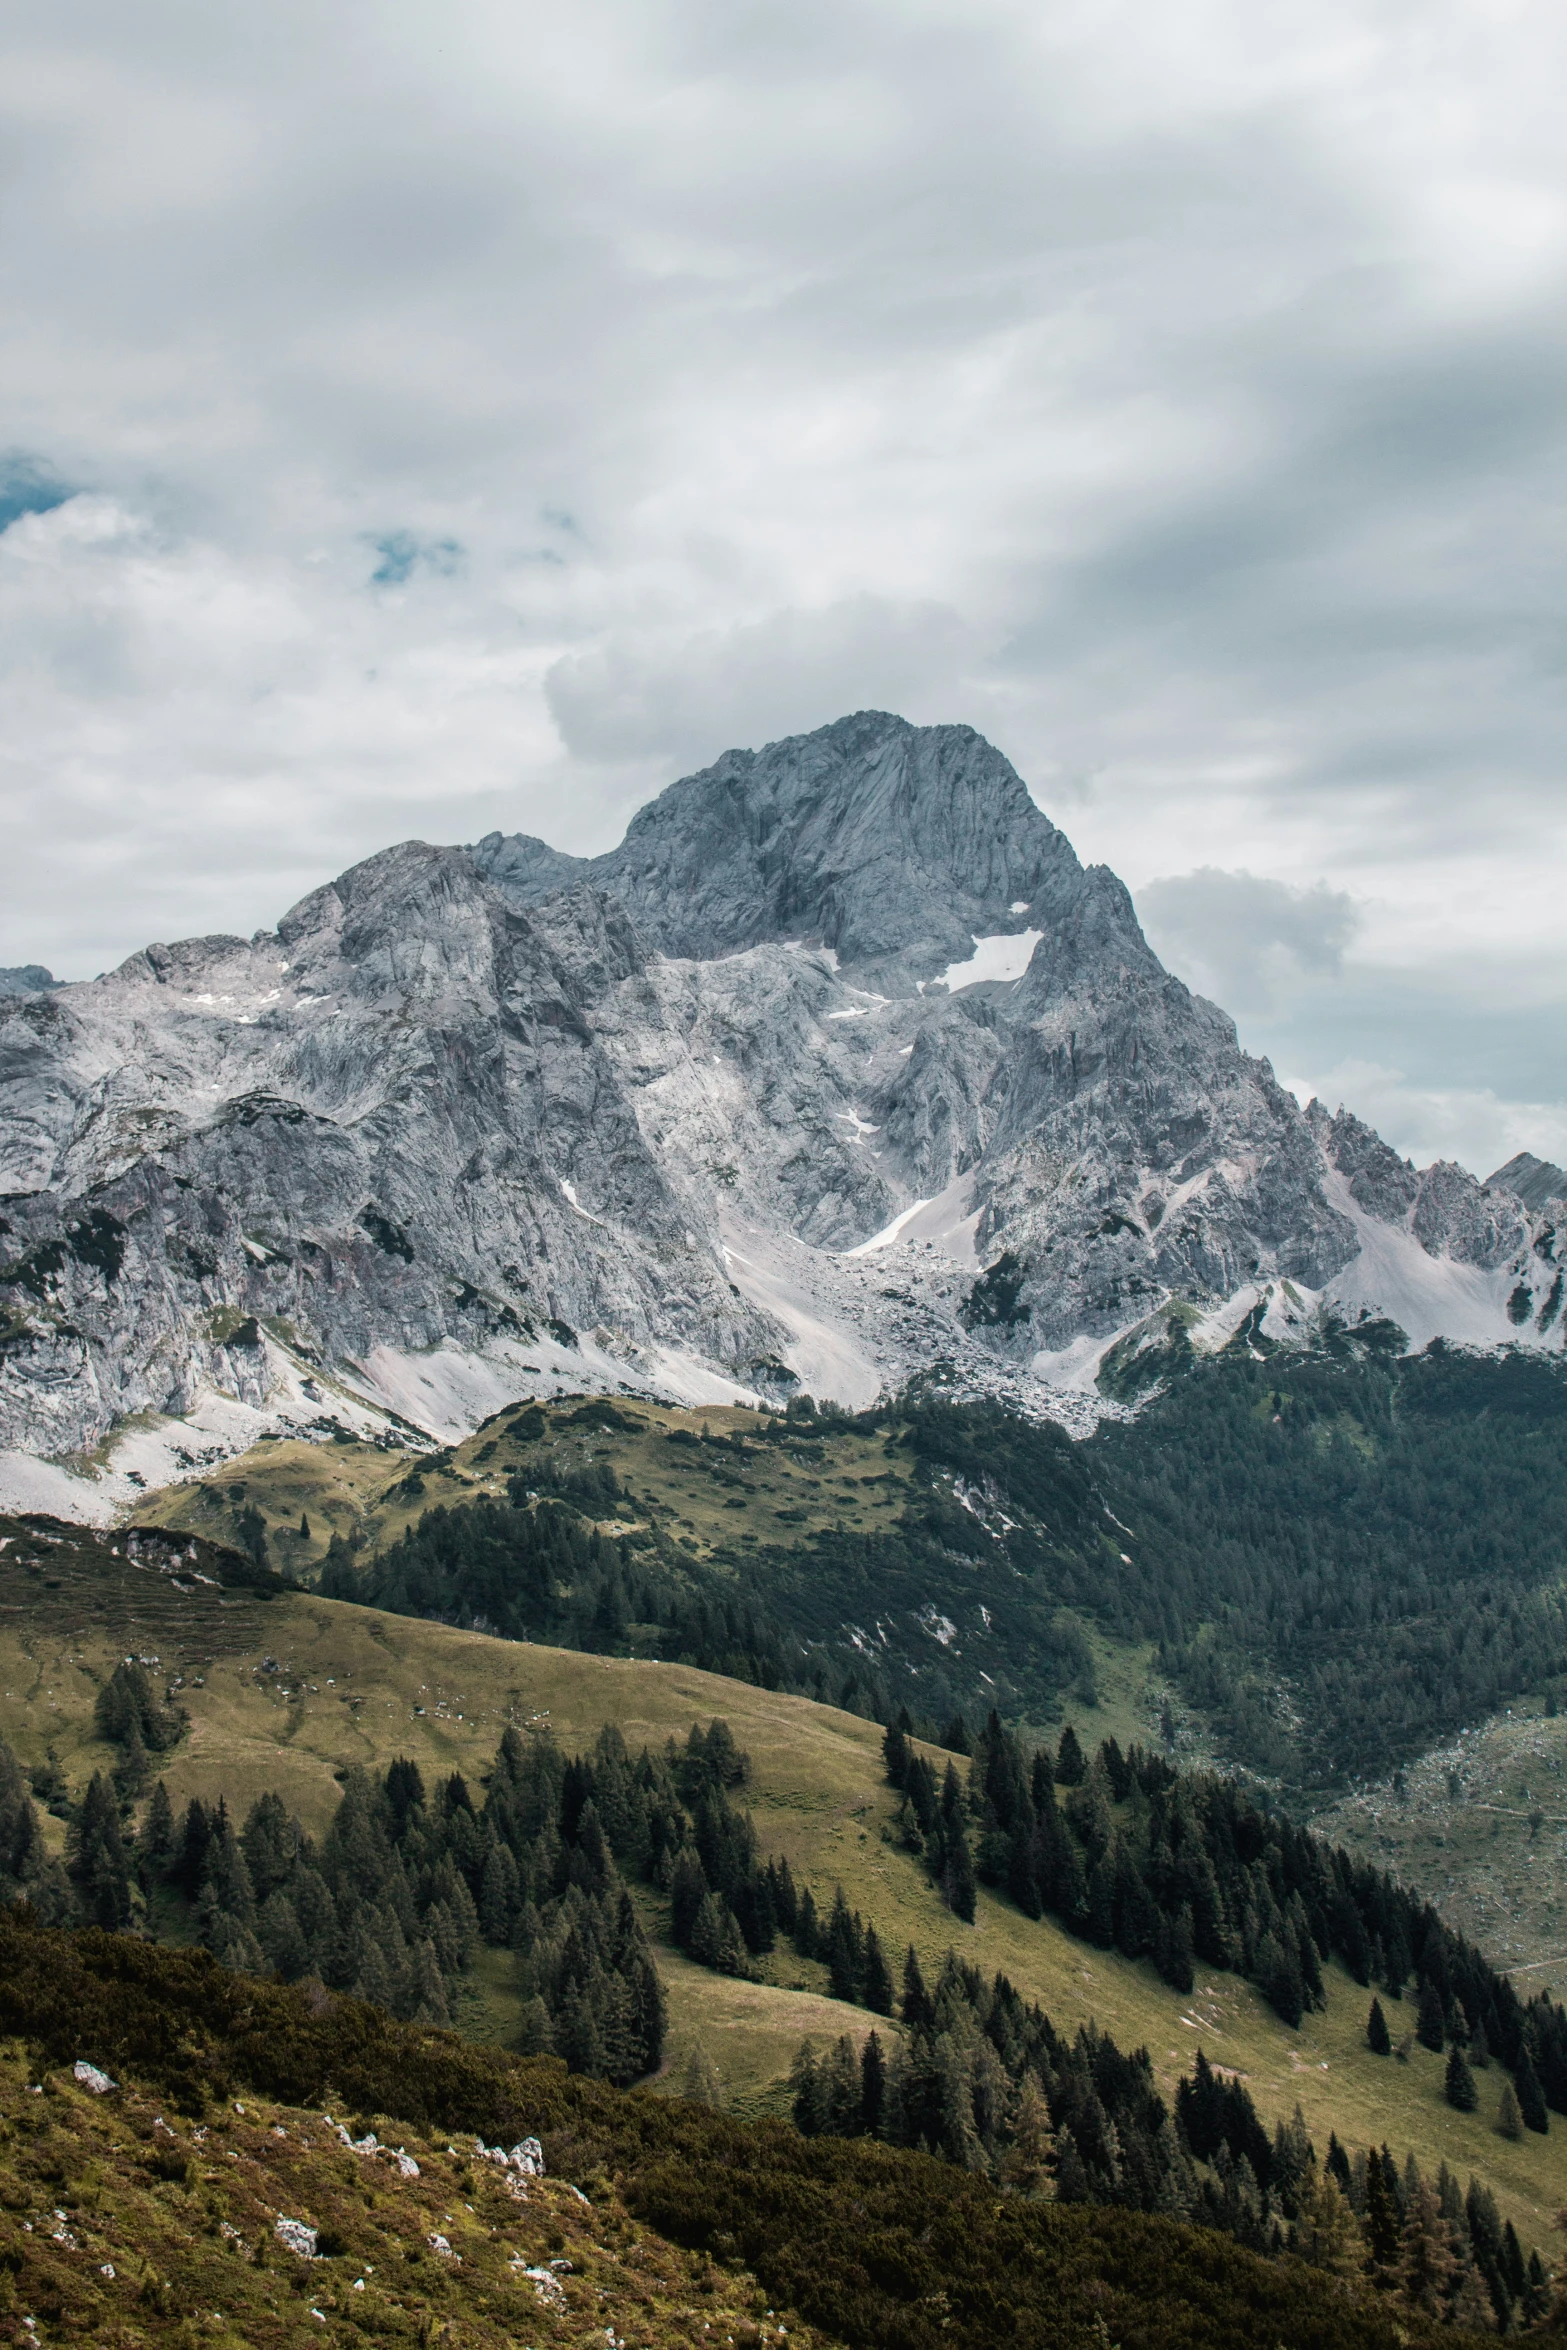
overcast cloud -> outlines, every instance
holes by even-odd
[[[266,924],[316,880],[393,839],[525,828],[576,851],[608,846],[635,804],[682,768],[871,703],[977,725],[1003,746],[1081,852],[1123,873],[1167,959],[1226,1004],[1290,1082],[1350,1100],[1418,1158],[1567,1148],[1563,570],[1567,544],[1567,152],[1559,130],[1567,16],[1526,0],[1121,0],[579,1],[569,10],[475,0],[277,0],[265,11],[62,0],[9,16],[0,76],[0,592],[0,958],[85,976],[153,937]]]

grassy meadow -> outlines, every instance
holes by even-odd
[[[1167,2096],[1201,2044],[1216,2062],[1241,2072],[1270,2123],[1299,2105],[1320,2148],[1332,2129],[1350,2147],[1376,2142],[1489,2180],[1524,2240],[1549,2251],[1551,2215],[1567,2201],[1567,2124],[1509,2143],[1493,2127],[1501,2075],[1482,2071],[1480,2112],[1462,2116],[1444,2103],[1441,2059],[1416,2046],[1407,2062],[1372,2057],[1363,2040],[1368,1995],[1334,1966],[1326,1970],[1328,2007],[1291,2032],[1241,1979],[1205,1973],[1188,2000],[1170,1991],[1147,1966],[1089,1946],[982,1890],[975,1925],[961,1925],[893,1835],[894,1796],[883,1780],[878,1727],[846,1712],[677,1666],[513,1643],[293,1592],[261,1597],[203,1586],[185,1589],[117,1554],[117,1539],[77,1532],[49,1548],[45,1572],[12,1563],[15,1549],[0,1550],[0,1725],[25,1764],[55,1754],[74,1790],[114,1756],[93,1734],[94,1695],[122,1655],[156,1656],[191,1718],[188,1733],[161,1766],[173,1800],[222,1795],[239,1814],[269,1787],[318,1835],[332,1816],[343,1771],[410,1755],[428,1778],[459,1769],[477,1781],[507,1725],[552,1732],[569,1752],[613,1721],[634,1751],[722,1715],[751,1759],[750,1804],[763,1853],[781,1853],[821,1900],[839,1881],[894,1954],[913,1943],[930,1973],[950,1946],[988,1974],[999,1968],[1067,2030],[1092,2019],[1127,2046],[1146,2045]],[[825,1970],[780,1948],[766,1964],[766,1982],[734,1981],[691,1965],[662,1938],[658,1958],[670,1999],[669,2075],[699,2042],[737,2111],[778,2110],[783,2076],[802,2039],[864,2034],[872,2019],[827,1997]],[[505,2041],[515,2016],[505,1953],[487,1951],[474,1971],[462,2025],[475,2037]],[[646,1893],[648,1925],[660,1933],[659,1901]],[[1083,1734],[1104,1734],[1094,1715],[1083,1716]],[[1395,2040],[1407,2020],[1391,2009]]]

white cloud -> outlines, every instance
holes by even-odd
[[[620,634],[590,651],[563,656],[545,675],[546,700],[568,750],[590,758],[631,758],[658,751],[694,765],[708,763],[721,748],[804,732],[857,708],[902,707],[928,696],[932,680],[960,672],[971,635],[956,612],[933,603],[902,605],[864,595],[814,611],[784,610],[742,627],[698,632],[662,641],[653,631]]]
[[[518,827],[593,849],[670,770],[873,701],[982,726],[1097,856],[1143,893],[1204,871],[1267,876],[1309,902],[1248,899],[1213,981],[1249,994],[1298,1067],[1375,1060],[1425,1083],[1457,969],[1486,1007],[1567,1000],[1560,586],[1567,517],[1551,489],[1567,452],[1567,168],[1558,119],[1567,16],[1533,0],[1221,0],[1034,8],[1018,0],[815,0],[772,13],[695,0],[585,0],[569,11],[432,0],[243,12],[61,0],[0,42],[3,442],[34,475],[85,494],[0,535],[0,959],[94,969],[152,934],[269,920],[299,887],[390,838]],[[1512,1033],[1503,1101],[1548,1105],[1567,1091],[1543,1018]],[[1339,971],[1311,960],[1317,888],[1363,911]]]
[[[1344,953],[1359,927],[1359,912],[1350,896],[1321,882],[1303,887],[1252,874],[1205,867],[1194,872],[1150,881],[1137,892],[1137,906],[1147,935],[1161,957],[1192,986],[1238,1015],[1272,1007],[1280,994],[1306,977],[1336,977],[1343,968]]]

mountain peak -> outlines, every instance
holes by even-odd
[[[972,953],[974,939],[1057,923],[1074,908],[1084,888],[1084,872],[1066,839],[1038,809],[1011,763],[974,729],[961,725],[916,726],[894,714],[867,710],[758,750],[730,749],[709,767],[670,785],[634,817],[620,846],[595,860],[573,860],[523,836],[490,835],[471,852],[486,878],[517,903],[532,903],[575,880],[588,879],[618,897],[651,941],[667,954],[702,958],[788,938],[828,947],[855,967],[902,963],[910,979],[929,976]]]
[[[1541,1211],[1549,1200],[1567,1198],[1567,1171],[1528,1152],[1520,1152],[1485,1179],[1485,1189],[1507,1189],[1527,1207],[1536,1212]]]

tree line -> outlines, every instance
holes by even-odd
[[[1157,2089],[1146,2049],[1125,2055],[1110,2036],[1087,2024],[1069,2041],[999,1973],[990,1983],[949,1951],[932,1991],[910,1951],[898,2010],[905,2030],[888,2048],[874,2029],[859,2049],[847,2034],[824,2053],[804,2044],[791,2071],[793,2119],[803,2135],[875,2140],[932,2154],[1022,2195],[1155,2213],[1216,2230],[1271,2258],[1287,2254],[1341,2279],[1365,2277],[1412,2315],[1476,2331],[1533,2323],[1550,2309],[1550,2281],[1537,2249],[1526,2256],[1511,2222],[1502,2223],[1492,2191],[1472,2177],[1465,2194],[1444,2162],[1431,2184],[1411,2154],[1401,2168],[1385,2146],[1347,2154],[1335,2135],[1320,2160],[1298,2109],[1269,2135],[1242,2080],[1213,2068],[1203,2051],[1178,2086],[1173,2115]]]
[[[1165,1667],[1247,1763],[1300,1783],[1328,1786],[1355,1775],[1376,1775],[1529,1691],[1567,1685],[1567,1603],[1559,1587],[1567,1559],[1567,1377],[1560,1363],[1522,1354],[1482,1359],[1435,1341],[1419,1356],[1398,1355],[1401,1335],[1382,1325],[1365,1332],[1332,1332],[1319,1350],[1278,1349],[1256,1330],[1212,1360],[1187,1366],[1128,1423],[1105,1424],[1084,1447],[1085,1465],[1130,1535],[1112,1571],[1075,1595],[1121,1633],[1161,1643]]]
[[[938,1774],[900,1722],[889,1726],[882,1743],[888,1780],[900,1792],[899,1828],[957,1915],[972,1920],[978,1881],[1007,1894],[1028,1917],[1047,1915],[1094,1945],[1151,1961],[1174,1990],[1190,1991],[1197,1961],[1247,1976],[1291,2027],[1324,2002],[1321,1965],[1337,1957],[1353,1978],[1414,2010],[1410,2031],[1435,2052],[1450,2051],[1449,2094],[1457,2104],[1474,2092],[1471,2066],[1497,2060],[1508,2070],[1522,2125],[1544,2132],[1549,2109],[1567,2116],[1567,2011],[1543,1993],[1525,2001],[1477,1948],[1444,1924],[1431,1905],[1389,1876],[1258,1805],[1232,1781],[1177,1771],[1165,1757],[1107,1739],[1089,1761],[1071,1724],[1056,1746],[1029,1754],[992,1711],[962,1777],[951,1759]],[[1374,2001],[1367,2031],[1372,2047],[1392,2045],[1383,2009]]]

